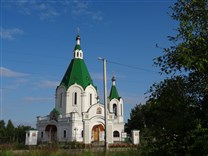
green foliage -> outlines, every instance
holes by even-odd
[[[73,141],[71,142],[66,142],[63,147],[65,149],[80,149],[84,148],[84,144],[79,142]]]
[[[30,126],[26,126],[20,125],[16,127],[14,131],[15,137],[15,142],[22,143],[26,142],[25,141],[25,135],[26,131],[31,129],[31,127]]]
[[[207,73],[208,61],[208,8],[207,10],[208,4],[207,0],[196,0],[192,1],[188,0],[178,0],[175,5],[171,7],[173,11],[171,17],[175,20],[179,22],[179,26],[177,29],[178,34],[175,36],[169,36],[169,40],[173,42],[173,46],[169,48],[164,48],[165,55],[159,57],[155,60],[155,64],[159,65],[163,72],[169,73],[184,69],[184,70],[189,71]]]
[[[145,106],[145,105],[140,104],[138,105],[137,105],[132,109],[130,114],[130,118],[125,126],[126,130],[124,130],[128,133],[132,132],[131,131],[131,130],[140,128],[140,129],[145,127],[145,122],[143,116],[144,116],[142,110]],[[141,120],[138,120],[139,119]]]
[[[13,152],[9,150],[7,151],[0,151],[0,155],[3,156],[13,156]]]
[[[191,130],[185,139],[186,139],[187,144],[189,144],[189,152],[193,154],[194,155],[208,155],[208,129],[206,128],[202,128],[202,127],[199,123],[195,129]]]
[[[12,142],[14,139],[14,126],[11,120],[9,120],[6,127],[6,135],[9,139],[9,142]]]
[[[139,147],[140,155],[208,155],[208,149],[207,139],[208,135],[208,57],[208,0],[178,0],[172,7],[171,17],[179,23],[176,36],[168,36],[169,41],[173,42],[173,45],[168,48],[164,48],[164,54],[156,59],[154,63],[160,67],[162,74],[171,74],[171,77],[161,82],[153,84],[149,91],[150,95],[149,99],[146,103],[146,105],[137,106],[132,110],[130,119],[128,122],[127,127],[141,129],[141,144]]]
[[[19,147],[24,147],[21,145],[25,143],[25,134],[27,130],[31,129],[31,127],[30,126],[26,126],[20,125],[16,127],[15,128],[11,120],[10,119],[5,127],[5,123],[4,120],[1,120],[0,123],[0,144],[3,144],[8,145],[8,143],[13,144],[17,144],[15,145]],[[14,147],[13,145],[11,146]]]

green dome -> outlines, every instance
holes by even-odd
[[[76,83],[83,87],[84,89],[91,84],[93,85],[93,82],[88,71],[85,63],[83,59],[74,59],[76,58],[72,59],[70,64],[60,84],[61,85],[65,86],[67,90],[71,85],[72,85]]]

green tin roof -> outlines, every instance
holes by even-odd
[[[74,49],[74,50],[78,50],[76,49],[81,50],[81,46],[80,45],[76,45]]]
[[[110,100],[114,99],[114,98],[119,100],[120,98],[116,88],[116,86],[112,85],[109,97]]]
[[[92,84],[93,86],[93,82],[91,78],[85,63],[83,59],[79,59],[73,58],[75,59],[72,59],[70,64],[60,84],[61,85],[65,86],[67,90],[71,85],[72,85],[76,83],[80,85],[85,89],[88,85]]]

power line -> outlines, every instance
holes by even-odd
[[[156,73],[158,74],[158,72],[151,70],[139,67],[125,64],[112,61],[108,60],[106,61],[109,63],[114,64],[127,67],[133,69],[139,70],[147,72]]]

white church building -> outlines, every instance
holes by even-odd
[[[74,141],[83,142],[84,144],[88,144],[99,141],[104,141],[105,137],[105,130],[104,105],[100,103],[99,98],[98,92],[96,86],[94,85],[83,58],[83,52],[80,45],[80,37],[81,36],[77,35],[76,40],[76,44],[73,53],[73,58],[70,63],[64,75],[62,80],[55,90],[55,107],[48,115],[44,116],[38,116],[37,119],[38,141],[43,142],[51,142],[55,141],[62,142]],[[108,96],[108,101],[107,120],[108,126],[107,130],[108,134],[107,137],[108,143],[113,143],[116,141],[121,141],[124,130],[124,121],[123,100],[119,95],[117,91],[115,81],[116,81],[114,76],[112,79],[112,84],[110,92]]]

